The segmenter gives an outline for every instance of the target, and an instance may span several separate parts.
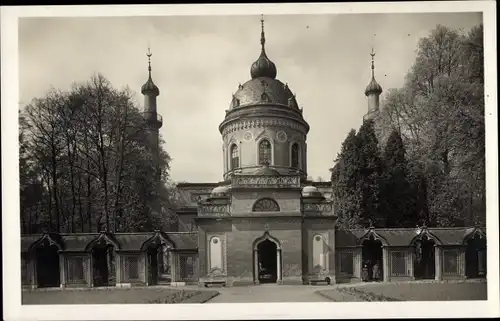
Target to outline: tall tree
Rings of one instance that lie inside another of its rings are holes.
[[[358,187],[361,191],[361,217],[365,223],[370,222],[376,226],[385,226],[385,218],[381,215],[379,206],[380,194],[380,182],[382,171],[382,161],[380,156],[380,152],[377,139],[374,128],[374,122],[371,120],[365,120],[359,130],[357,136],[359,147],[359,167],[360,169],[357,183]]]
[[[159,181],[155,172],[157,167],[148,150],[148,138],[143,117],[132,99],[130,89],[116,90],[103,75],[96,75],[87,82],[74,85],[72,89],[66,92],[51,90],[45,97],[34,99],[21,116],[20,125],[21,214],[23,233],[41,232],[45,226],[53,231],[66,232],[94,232],[103,229],[114,231],[136,231],[156,228],[170,220],[172,212],[161,213],[161,204],[168,203],[167,191],[161,191],[164,183],[168,181],[169,155],[160,147],[159,166],[162,174]]]
[[[417,175],[412,175],[412,179],[421,176],[417,180],[426,192],[427,219],[440,226],[466,225],[484,223],[485,209],[485,162],[484,107],[483,27],[480,25],[471,29],[467,34],[438,25],[427,37],[422,39],[419,44],[416,61],[406,78],[405,85],[401,88],[390,91],[383,104],[385,108],[381,115],[384,120],[376,125],[397,128],[400,132],[406,148],[408,160]]]
[[[406,153],[402,138],[398,130],[393,130],[389,137],[385,148],[384,157],[384,171],[381,181],[381,213],[387,219],[386,224],[387,227],[414,227],[418,219],[418,213],[416,207],[416,200],[412,195],[415,191],[410,184],[408,177],[408,164],[406,158]]]
[[[358,183],[358,179],[360,172],[359,145],[355,130],[351,130],[342,144],[341,151],[337,157],[335,166],[331,169],[332,173],[331,179],[334,197],[334,211],[338,217],[337,226],[342,229],[356,228],[360,226],[361,198],[361,192]]]

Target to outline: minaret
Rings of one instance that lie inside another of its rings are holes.
[[[368,98],[368,110],[367,114],[363,117],[364,120],[373,119],[379,111],[379,97],[382,92],[382,88],[375,79],[374,74],[374,61],[375,53],[372,47],[372,52],[370,53],[371,57],[371,65],[372,77],[370,82],[365,90],[365,94]]]
[[[157,169],[158,181],[160,180],[161,174],[159,170],[159,130],[162,126],[162,117],[157,112],[157,106],[156,97],[159,96],[159,89],[153,82],[151,74],[151,58],[152,54],[149,48],[147,54],[148,60],[148,70],[149,76],[147,82],[141,87],[141,92],[144,96],[144,108],[143,117],[145,121],[145,129],[147,133],[149,141],[151,154],[155,165]]]

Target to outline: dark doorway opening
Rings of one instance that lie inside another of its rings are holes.
[[[114,247],[111,245],[97,245],[92,249],[93,269],[93,283],[95,287],[104,286],[111,286],[115,285],[116,281],[115,274],[115,266]]]
[[[151,285],[155,285],[159,284],[159,263],[161,259],[161,255],[160,257],[161,251],[161,245],[155,245],[147,248],[147,252],[148,268],[149,266],[148,273],[148,284]]]
[[[435,244],[436,246],[435,240],[429,239],[426,235],[419,240],[416,241],[415,256],[414,273],[415,279],[435,279]]]
[[[60,287],[60,274],[59,255],[57,246],[53,245],[46,245],[36,249],[36,258],[37,280],[38,287],[42,288],[51,287]]]
[[[366,282],[375,281],[379,281],[383,280],[383,257],[382,242],[373,238],[373,235],[370,239],[366,240],[362,243],[362,280]]]
[[[469,278],[482,278],[486,277],[486,238],[480,238],[477,236],[467,241],[466,258],[466,276]]]
[[[257,248],[258,270],[258,277],[259,283],[276,283],[278,278],[277,263],[277,245],[273,242],[269,240],[265,240],[258,244]]]

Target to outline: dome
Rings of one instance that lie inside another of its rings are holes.
[[[252,173],[252,175],[261,176],[281,176],[281,175],[277,170],[270,168],[266,163],[264,166],[258,169]]]
[[[218,186],[213,189],[211,193],[211,196],[222,196],[228,193],[229,189],[227,186]]]
[[[287,85],[276,79],[269,77],[261,77],[252,79],[241,85],[233,96],[233,99],[231,105],[231,109],[245,106],[263,104],[269,104],[287,106],[295,109],[299,109],[295,96]]]
[[[306,197],[311,196],[321,196],[321,194],[318,189],[314,186],[305,186],[302,190],[302,195]]]
[[[150,94],[150,93],[156,95],[154,96],[158,96],[159,94],[159,89],[154,83],[151,77],[149,77],[149,78],[145,84],[141,87],[141,92],[143,95]]]
[[[382,88],[377,82],[373,76],[372,79],[368,85],[365,90],[365,95],[367,96],[373,93],[374,94],[381,94],[382,92]]]
[[[276,77],[277,73],[276,65],[268,58],[265,52],[264,48],[263,48],[259,58],[252,64],[250,72],[252,79],[263,77],[268,77],[273,79]]]

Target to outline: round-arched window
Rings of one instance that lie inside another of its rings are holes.
[[[265,139],[259,143],[259,164],[262,165],[269,164],[271,161],[271,145],[269,141]]]
[[[299,145],[296,143],[294,143],[291,148],[291,167],[294,168],[299,168]]]
[[[231,170],[233,170],[239,167],[239,153],[238,146],[235,144],[234,143],[231,147],[230,151],[231,153],[231,160],[230,165],[231,163]]]

